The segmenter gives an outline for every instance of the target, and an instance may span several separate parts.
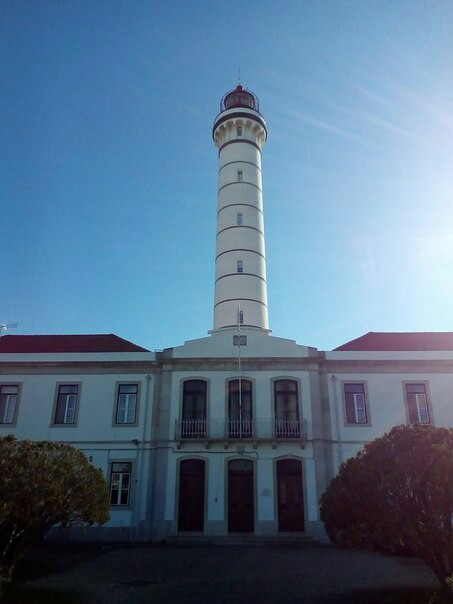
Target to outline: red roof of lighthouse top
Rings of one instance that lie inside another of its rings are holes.
[[[226,93],[222,99],[220,105],[220,110],[221,112],[231,108],[240,107],[246,107],[259,112],[259,102],[257,96],[253,93],[243,88],[239,83],[235,89]]]
[[[453,332],[369,332],[334,349],[336,351],[430,351],[453,350]]]
[[[91,334],[89,335],[7,335],[0,337],[0,353],[99,353],[122,352],[150,352],[148,350],[113,334]]]

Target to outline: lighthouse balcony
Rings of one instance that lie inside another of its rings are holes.
[[[210,443],[223,442],[226,448],[234,441],[250,441],[255,447],[257,442],[270,442],[275,449],[278,441],[298,441],[302,447],[306,439],[306,420],[301,420],[297,418],[286,418],[282,419],[270,418],[244,418],[240,419],[180,419],[175,421],[175,439],[180,447],[182,442],[193,441],[203,441],[208,449]]]

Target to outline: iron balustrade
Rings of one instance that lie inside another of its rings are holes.
[[[254,423],[252,419],[228,419],[227,422],[227,436],[231,438],[250,438],[254,436]]]
[[[278,438],[300,438],[301,434],[301,428],[299,420],[275,420],[275,436]]]
[[[306,420],[278,420],[271,418],[249,419],[218,419],[214,418],[209,420],[203,419],[189,419],[175,420],[175,440],[199,439],[218,440],[236,440],[247,439],[254,440],[293,439],[306,440]]]
[[[206,425],[207,423],[205,419],[185,419],[180,421],[180,429],[179,433],[181,438],[206,438]]]

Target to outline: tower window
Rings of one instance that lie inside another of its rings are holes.
[[[237,216],[237,225],[242,225],[243,223],[243,215],[242,213],[238,213]]]
[[[241,326],[244,322],[244,314],[242,310],[238,312],[238,321]]]
[[[243,132],[243,130],[241,126],[238,126],[237,129],[237,136],[240,137],[242,136]]]
[[[237,263],[237,271],[238,273],[242,273],[243,271],[243,262],[242,260],[238,260]]]
[[[242,170],[238,170],[237,173],[237,180],[238,182],[242,182],[243,180],[243,172]]]

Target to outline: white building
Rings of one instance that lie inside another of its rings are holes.
[[[396,425],[419,422],[440,426],[453,426],[453,414],[450,395],[453,385],[453,333],[369,333],[332,351],[323,352],[269,334],[260,155],[268,133],[255,96],[239,86],[224,97],[212,133],[220,153],[214,327],[208,336],[156,354],[113,335],[60,336],[3,336],[0,340],[0,435],[13,434],[19,438],[67,441],[85,452],[93,464],[103,469],[110,486],[111,520],[105,527],[90,530],[86,538],[158,540],[184,534],[223,536],[247,533],[258,536],[297,534],[325,538],[317,504],[340,463],[356,453],[363,445]]]

